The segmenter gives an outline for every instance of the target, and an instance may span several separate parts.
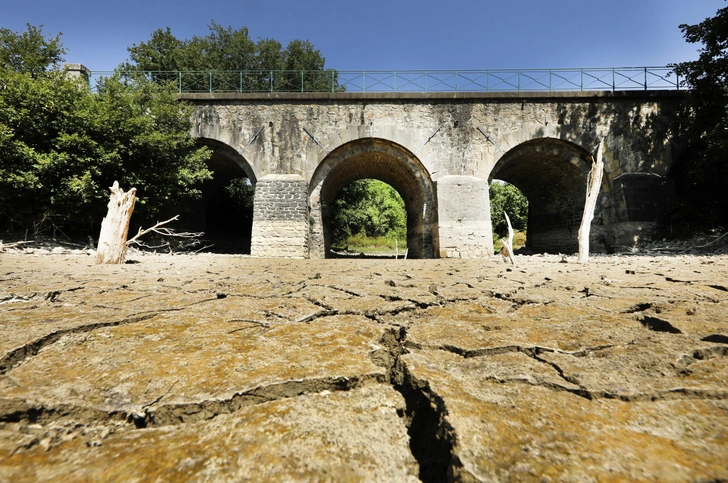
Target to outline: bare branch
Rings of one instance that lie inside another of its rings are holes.
[[[205,232],[184,232],[178,233],[168,228],[160,228],[171,222],[179,219],[179,215],[175,215],[175,216],[167,220],[160,222],[149,228],[145,229],[140,228],[136,236],[127,241],[127,246],[134,244],[141,246],[147,246],[137,240],[144,235],[151,232],[167,237],[184,238],[197,238],[202,236]],[[163,244],[158,247],[164,246]]]
[[[142,236],[150,232],[156,232],[157,228],[158,228],[171,222],[179,219],[179,215],[175,215],[175,216],[167,220],[162,222],[158,222],[157,224],[150,228],[143,230],[140,226],[138,234],[126,242],[128,246],[133,243]]]

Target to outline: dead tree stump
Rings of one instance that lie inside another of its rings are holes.
[[[96,259],[96,264],[118,264],[123,263],[127,247],[127,238],[129,226],[136,199],[136,188],[131,188],[128,192],[124,192],[116,181],[110,189],[111,193],[107,215],[102,222]]]
[[[592,167],[587,180],[587,188],[585,204],[582,220],[578,233],[578,243],[579,247],[578,262],[584,264],[588,263],[589,253],[589,240],[591,224],[594,217],[594,213],[601,185],[604,166],[603,159],[603,143],[600,143],[595,160],[593,160]]]

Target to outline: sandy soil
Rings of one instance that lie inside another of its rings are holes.
[[[30,250],[23,252],[0,252],[0,481],[714,481],[728,481],[728,256],[601,256],[584,266],[558,256],[519,257],[515,268],[496,258],[488,260],[269,260],[230,256],[133,255],[128,265],[98,266],[86,252]]]

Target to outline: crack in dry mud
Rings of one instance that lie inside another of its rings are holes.
[[[23,345],[6,353],[0,360],[0,374],[5,374],[21,363],[38,354],[41,349],[57,341],[64,335],[82,333],[105,327],[111,327],[130,324],[144,321],[159,315],[161,311],[144,312],[126,317],[120,320],[83,325],[70,328],[57,330]]]
[[[446,351],[467,358],[485,357],[517,352],[522,353],[539,362],[551,366],[563,380],[579,388],[575,389],[541,380],[532,381],[525,377],[507,378],[499,378],[494,376],[486,379],[501,383],[514,382],[543,387],[553,390],[565,391],[590,400],[603,399],[616,399],[627,402],[673,400],[689,399],[722,400],[728,399],[728,391],[698,389],[678,387],[662,391],[622,394],[604,390],[590,390],[583,386],[577,379],[568,376],[560,366],[539,356],[544,353],[552,353],[578,357],[586,357],[595,352],[616,347],[612,344],[608,344],[586,348],[575,351],[568,351],[540,346],[510,345],[478,349],[465,349],[451,345],[428,346],[410,342],[404,346],[420,350],[426,348]],[[697,349],[690,354],[679,358],[686,366],[692,363],[684,359],[702,360],[728,355],[728,347],[718,347]]]

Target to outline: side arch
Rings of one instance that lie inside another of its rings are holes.
[[[514,185],[525,195],[529,202],[528,228],[526,247],[536,252],[549,252],[572,253],[578,250],[577,235],[583,212],[585,199],[587,176],[591,168],[591,155],[581,146],[555,138],[541,138],[524,142],[511,149],[498,160],[491,172],[488,180],[498,179]],[[599,224],[603,215],[598,204],[594,223]],[[592,237],[598,243],[602,232],[592,229]],[[598,249],[597,243],[591,245]],[[605,177],[604,183],[609,183]]]
[[[366,178],[377,179],[390,185],[399,193],[405,203],[407,218],[408,258],[433,258],[438,251],[436,192],[429,173],[417,157],[410,151],[398,144],[379,138],[364,138],[343,144],[326,156],[314,172],[309,187],[310,229],[309,254],[311,258],[325,258],[330,251],[330,230],[328,226],[331,205],[342,188],[357,180]]]
[[[257,177],[254,169],[242,155],[230,145],[214,139],[201,137],[196,140],[199,145],[207,146],[212,152],[207,164],[208,168],[212,171],[213,177],[203,183],[200,187],[202,194],[201,198],[195,207],[191,217],[195,224],[195,231],[205,232],[205,238],[213,243],[213,250],[236,253],[250,253],[252,221],[252,211],[248,214],[243,215],[232,207],[219,201],[221,191],[228,183],[238,178],[245,178],[249,180],[251,191],[256,187]]]

